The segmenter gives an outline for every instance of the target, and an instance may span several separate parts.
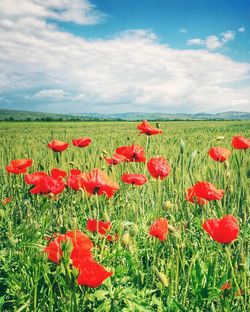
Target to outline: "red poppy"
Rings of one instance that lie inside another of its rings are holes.
[[[127,157],[126,159],[126,156],[120,154],[114,153],[112,157],[113,158],[105,158],[105,159],[109,165],[116,165],[122,162],[126,161]]]
[[[43,177],[49,176],[44,172],[35,172],[30,174],[25,174],[24,179],[27,184],[29,184],[38,185]]]
[[[79,270],[79,275],[77,281],[79,285],[83,285],[94,288],[100,286],[104,280],[113,274],[112,272],[108,272],[107,270],[94,260],[91,251],[93,244],[89,237],[84,234],[78,230],[73,231],[68,231],[66,234],[57,236],[54,240],[50,242],[48,246],[44,248],[44,253],[47,254],[49,259],[55,263],[59,263],[61,258],[63,254],[62,247],[62,242],[70,241],[72,245],[72,250],[68,249],[73,266]]]
[[[91,194],[95,194],[100,195],[105,194],[108,198],[112,197],[119,188],[118,184],[110,180],[110,179],[106,174],[106,173],[100,170],[95,168],[91,172],[87,173],[83,173],[81,177],[81,187]]]
[[[58,178],[62,178],[66,177],[67,173],[66,172],[62,170],[57,168],[53,168],[51,171],[51,177],[58,179]]]
[[[137,126],[137,129],[141,130],[140,134],[145,133],[143,134],[150,135],[162,134],[164,132],[161,129],[155,128],[150,125],[147,120],[143,120],[141,124]]]
[[[205,221],[202,226],[205,231],[216,241],[223,244],[228,244],[232,242],[233,240],[237,239],[239,232],[239,228],[238,223],[236,218],[231,215],[227,215],[220,219],[210,219]]]
[[[130,184],[141,185],[145,184],[148,180],[147,177],[143,174],[130,174],[124,173],[121,178],[123,182]]]
[[[168,176],[170,174],[171,170],[171,169],[166,160],[162,157],[156,157],[150,159],[147,165],[148,170],[151,176],[155,178],[159,178],[162,180]]]
[[[91,138],[87,137],[83,138],[75,139],[72,139],[72,143],[74,146],[81,147],[85,147],[89,146],[91,142]]]
[[[52,261],[58,263],[59,263],[60,259],[62,255],[61,243],[67,241],[65,240],[70,240],[72,243],[72,249],[70,257],[72,260],[74,266],[77,267],[81,261],[80,260],[81,257],[86,257],[90,258],[92,257],[91,250],[93,248],[93,244],[89,237],[84,234],[78,230],[74,230],[76,231],[69,231],[65,234],[60,235],[56,237],[53,241],[50,242],[48,246],[44,248],[44,253],[48,254],[48,258]]]
[[[227,282],[223,284],[221,288],[222,292],[223,291],[227,289],[231,289],[231,284],[228,282]]]
[[[116,153],[120,154],[126,157],[127,161],[134,162],[145,162],[146,160],[143,147],[132,144],[134,145],[128,146],[123,146],[116,149]]]
[[[248,149],[250,146],[250,140],[243,136],[234,136],[232,140],[232,146],[237,149]]]
[[[193,188],[194,192],[194,196],[206,199],[207,200],[219,200],[223,198],[224,194],[224,190],[217,190],[215,186],[211,183],[204,181],[203,182],[199,182],[194,185]]]
[[[163,218],[158,218],[150,227],[149,234],[152,236],[157,237],[159,240],[164,241],[168,232],[168,223],[167,219]]]
[[[186,200],[192,203],[194,203],[195,200],[199,205],[203,206],[207,203],[209,202],[205,199],[200,197],[195,196],[194,189],[193,187],[192,187],[188,189],[187,192],[186,196]]]
[[[103,281],[112,275],[113,273],[108,271],[102,266],[98,263],[92,259],[88,258],[83,258],[80,266],[79,267],[79,275],[77,279],[78,286],[79,285],[84,285],[93,288],[95,288],[101,285]]]
[[[111,222],[105,221],[107,222],[102,221],[98,221],[95,219],[88,219],[86,226],[87,231],[96,232],[102,235],[105,235],[111,230],[112,226]],[[118,236],[116,234],[114,237],[110,234],[106,236],[106,239],[110,241],[113,240],[117,240],[118,238]]]
[[[26,169],[32,165],[32,160],[30,159],[16,159],[11,161],[9,166],[6,166],[6,169],[9,173],[18,174],[24,173],[28,170]]]
[[[53,170],[52,171],[55,176],[59,175],[58,177],[48,176],[46,173],[42,172],[36,172],[32,174],[26,174],[25,177],[25,181],[28,185],[29,184],[36,186],[34,188],[30,190],[30,193],[35,194],[41,193],[43,194],[47,194],[51,193],[54,194],[58,194],[62,192],[64,190],[65,184],[63,180],[61,175],[64,171],[58,169]]]
[[[86,229],[89,231],[93,232],[97,232],[103,235],[105,235],[107,231],[109,231],[110,230],[112,226],[111,222],[98,221],[95,219],[88,219],[86,226]]]
[[[7,197],[9,198],[2,199],[2,204],[5,205],[12,201],[12,197]]]
[[[70,169],[70,175],[68,176],[67,183],[68,187],[69,187],[75,190],[79,190],[81,186],[81,174],[82,174],[80,170],[76,169],[72,169],[71,171]]]
[[[220,147],[212,147],[209,151],[209,153],[208,151],[210,157],[216,161],[221,162],[222,162],[226,161],[230,156],[230,151],[228,149]]]
[[[66,142],[61,141],[57,140],[52,140],[52,141],[48,143],[48,147],[55,152],[61,152],[67,149],[67,148],[69,144]]]

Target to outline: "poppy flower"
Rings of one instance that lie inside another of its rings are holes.
[[[189,202],[194,203],[196,201],[199,205],[203,206],[208,203],[208,200],[204,199],[205,198],[198,197],[195,195],[194,188],[192,187],[187,190],[186,199]]]
[[[16,159],[11,161],[9,166],[6,166],[6,169],[10,175],[10,173],[17,174],[26,173],[28,166],[29,168],[32,164],[32,160],[30,159]]]
[[[9,198],[2,199],[2,204],[5,205],[12,201],[12,197],[7,197]]]
[[[132,162],[145,162],[146,160],[143,147],[132,144],[134,145],[128,146],[123,146],[116,149],[116,153],[117,153],[126,157],[126,160]]]
[[[110,179],[106,174],[106,173],[100,170],[95,168],[91,172],[87,173],[83,173],[81,176],[81,187],[91,194],[95,194],[100,195],[105,194],[108,198],[112,197],[119,188],[118,184],[110,180]]]
[[[77,280],[78,285],[83,285],[88,287],[95,288],[101,285],[103,281],[112,275],[113,273],[108,271],[101,265],[92,259],[90,258],[83,258],[80,266],[79,267],[79,275],[77,279]]]
[[[57,168],[53,168],[50,173],[51,173],[51,177],[58,179],[56,178],[62,178],[66,177],[67,173],[66,172],[62,170]]]
[[[168,223],[167,219],[163,218],[158,218],[150,227],[149,234],[152,236],[157,237],[159,240],[164,241],[168,232]]]
[[[81,262],[80,258],[84,257],[88,257],[90,258],[92,257],[91,250],[93,248],[93,244],[89,237],[84,234],[78,230],[74,230],[76,231],[69,231],[65,234],[62,234],[58,236],[52,241],[48,244],[48,246],[44,248],[44,253],[49,255],[48,256],[49,260],[50,260],[58,264],[62,255],[61,243],[66,241],[69,240],[72,242],[72,246],[73,246],[70,257],[73,263],[73,265],[77,267],[77,265]]]
[[[194,196],[202,198],[210,201],[211,200],[220,200],[223,198],[224,194],[224,190],[217,190],[215,186],[211,183],[204,181],[203,182],[199,182],[194,185],[193,188],[194,192]]]
[[[236,218],[231,215],[227,215],[220,219],[210,219],[205,221],[202,226],[204,230],[216,241],[223,244],[228,244],[237,239],[239,232],[239,228],[238,223]]]
[[[31,194],[39,194],[39,193],[43,194],[47,194],[51,193],[54,194],[58,194],[62,192],[64,190],[65,184],[62,178],[61,174],[64,174],[65,172],[58,169],[53,170],[55,171],[51,170],[54,175],[54,177],[52,176],[48,176],[46,173],[42,172],[37,172],[30,174],[26,174],[25,177],[25,181],[28,185],[29,184],[36,186],[32,189],[30,191]]]
[[[110,165],[116,165],[122,162],[126,161],[127,157],[126,159],[126,156],[116,153],[114,153],[112,157],[113,158],[105,158],[106,162]]]
[[[36,172],[29,174],[25,174],[24,179],[27,184],[31,184],[35,185],[39,184],[42,178],[48,176],[45,172]]]
[[[168,176],[170,174],[171,170],[171,169],[166,160],[162,157],[156,157],[150,159],[147,165],[148,170],[151,176],[155,178],[159,178],[162,180]]]
[[[147,177],[143,174],[130,174],[124,173],[121,178],[123,182],[130,184],[141,185],[145,184],[148,180]]]
[[[230,151],[228,149],[220,147],[212,147],[208,152],[210,157],[214,160],[219,162],[223,162],[227,160],[230,156]]]
[[[248,149],[250,146],[250,140],[243,136],[234,136],[232,140],[232,146],[237,149]]]
[[[86,229],[89,231],[98,233],[102,235],[105,235],[111,230],[112,226],[111,222],[105,221],[107,222],[102,221],[98,221],[95,219],[88,219],[86,226]],[[106,236],[106,239],[110,241],[113,240],[117,240],[118,238],[118,236],[116,234],[113,238],[110,234]]]
[[[69,144],[66,142],[61,141],[57,140],[52,140],[52,141],[48,143],[48,147],[55,152],[61,152],[67,149],[67,148]]]
[[[144,134],[143,133],[147,135],[151,135],[162,134],[163,132],[162,130],[151,126],[148,122],[147,120],[143,120],[141,124],[136,127],[138,128],[136,129],[141,130],[140,134]]]
[[[70,175],[68,177],[67,182],[67,186],[75,190],[79,190],[81,186],[81,174],[82,174],[80,170],[76,169],[72,169],[71,171],[70,169]]]
[[[87,137],[83,138],[75,139],[72,139],[72,144],[77,147],[85,147],[89,146],[91,142],[91,138]]]
[[[227,282],[223,284],[221,288],[222,292],[223,291],[227,289],[231,289],[231,284],[228,282]]]

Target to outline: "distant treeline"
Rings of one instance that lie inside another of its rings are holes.
[[[65,118],[60,117],[60,118],[47,117],[31,118],[29,117],[20,119],[12,117],[7,117],[3,119],[0,119],[0,122],[84,122],[88,121],[101,122],[105,121],[106,122],[112,122],[116,121],[125,122],[131,121],[132,122],[140,122],[141,120],[142,119],[127,120],[120,118],[113,119],[109,118],[105,119],[106,118],[94,118],[96,117],[80,118],[74,117],[65,119]],[[242,121],[242,119],[226,119],[220,118],[222,119],[216,118],[217,119],[210,118],[206,118],[208,119],[149,119],[151,123],[152,122],[159,122],[163,121],[167,122],[186,121]]]

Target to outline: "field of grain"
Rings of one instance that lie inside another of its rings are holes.
[[[159,124],[164,133],[152,136],[140,135],[137,129],[138,122],[110,122],[0,123],[0,186],[0,235],[1,239],[0,258],[0,304],[2,311],[181,311],[249,311],[249,229],[250,185],[249,150],[232,149],[231,142],[233,135],[249,136],[250,123],[242,121],[190,122],[163,122]],[[56,197],[39,194],[35,195],[30,194],[31,186],[25,183],[23,174],[8,174],[5,168],[12,159],[30,158],[34,162],[27,172],[43,171],[48,172],[53,168],[59,168],[67,172],[71,169],[80,169],[83,173],[99,167],[118,183],[120,188],[113,197],[89,195],[83,190],[76,191],[66,188]],[[43,251],[54,233],[62,233],[76,229],[82,231],[91,239],[94,245],[92,252],[96,261],[113,273],[101,286],[94,288],[79,286],[76,282],[78,272],[65,260],[57,264],[51,261]],[[240,231],[238,239],[229,244],[221,244],[213,240],[202,228],[203,220],[222,217],[230,213],[238,220]],[[221,200],[210,201],[205,207],[187,202],[185,198],[186,190],[198,181],[207,181],[226,192]],[[108,165],[104,158],[112,155],[117,147],[134,144],[144,147],[147,159],[146,163],[124,162],[112,167]],[[163,180],[156,180],[149,175],[146,165],[149,158],[163,155],[171,167],[171,173]],[[111,235],[117,235],[118,240],[108,241],[104,236],[86,230],[86,221],[93,218],[112,222]],[[149,235],[149,227],[157,218],[167,218],[170,227],[166,240],[162,241]],[[213,146],[227,147],[232,155],[226,163],[215,162],[208,155],[208,149]],[[125,184],[120,180],[123,173],[145,173],[150,181],[141,186]],[[55,153],[46,146],[53,138],[71,143],[67,149],[61,153]],[[91,137],[92,144],[85,148],[72,147],[71,140],[80,137]],[[231,284],[227,290],[220,289],[227,283]],[[5,198],[12,198],[7,204]]]

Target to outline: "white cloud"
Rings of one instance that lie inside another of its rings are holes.
[[[187,45],[189,46],[194,45],[204,45],[205,43],[205,41],[201,39],[197,38],[193,38],[195,39],[191,39],[187,41]]]
[[[44,7],[43,14],[35,6],[43,1],[34,1],[34,6],[20,7],[18,19],[12,9],[8,7],[7,13],[0,9],[4,16],[0,21],[0,65],[1,69],[0,80],[0,88],[1,96],[7,98],[14,94],[19,100],[23,99],[39,111],[45,110],[65,112],[85,112],[146,111],[158,110],[165,111],[213,111],[233,109],[242,110],[249,110],[250,98],[250,90],[246,87],[239,87],[242,80],[249,79],[250,71],[250,63],[239,63],[219,53],[212,53],[206,50],[179,50],[160,43],[153,32],[146,30],[128,30],[109,39],[101,39],[89,40],[61,30],[54,24],[49,23],[46,19],[48,7]],[[216,38],[210,38],[208,44],[215,49],[217,43]],[[236,82],[238,85],[237,90],[233,87]],[[63,1],[58,1],[61,8]]]
[[[85,25],[86,24],[94,24],[100,21],[105,15],[96,10],[95,6],[91,4],[88,0],[45,0],[0,0],[0,17],[9,18],[14,21],[18,18],[32,17],[35,18],[48,18],[60,21],[77,23]]]
[[[221,33],[223,43],[224,42],[231,41],[235,39],[235,32],[231,31],[226,31],[228,32]]]
[[[41,90],[35,94],[31,97],[29,98],[36,99],[50,98],[54,100],[58,99],[60,100],[65,98],[69,96],[69,93],[64,91],[65,90],[59,89],[43,89],[45,90]]]
[[[212,36],[208,36],[205,41],[205,45],[208,49],[213,50],[218,49],[216,48],[221,48],[223,45],[223,41],[220,41],[218,37],[214,35],[210,35]]]
[[[238,31],[243,33],[243,31],[244,33],[246,29],[245,28],[245,27],[240,27],[238,30]]]
[[[220,37],[213,35],[207,36],[204,40],[199,38],[189,39],[187,42],[187,46],[198,45],[198,46],[202,46],[210,50],[215,50],[223,47],[227,42],[232,41],[235,39],[235,32],[233,31],[227,31],[220,34]]]

